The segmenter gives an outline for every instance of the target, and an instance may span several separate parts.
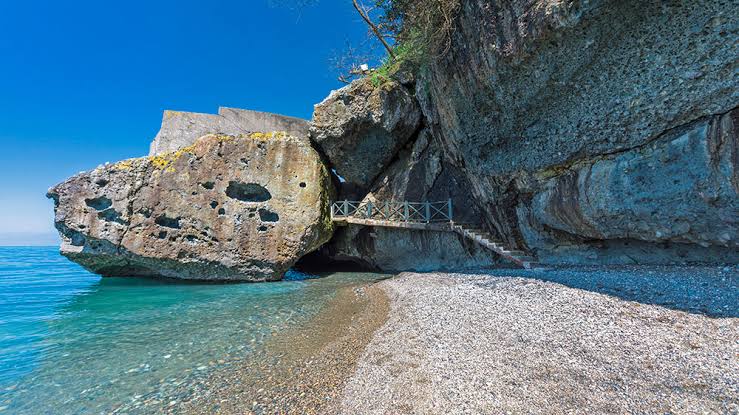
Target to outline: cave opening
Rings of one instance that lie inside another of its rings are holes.
[[[246,202],[264,202],[270,200],[272,197],[270,192],[264,187],[255,183],[245,183],[234,181],[230,181],[226,191],[226,195],[231,198]]]

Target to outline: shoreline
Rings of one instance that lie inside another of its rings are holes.
[[[441,273],[404,273],[372,283],[361,283],[340,289],[318,314],[300,326],[275,335],[261,352],[218,370],[180,402],[162,410],[169,414],[378,414],[541,413],[729,413],[739,409],[739,366],[735,365],[739,350],[739,300],[733,296],[739,287],[739,273],[708,268],[637,267],[612,269],[549,269],[540,273],[516,270],[494,270],[487,274]]]
[[[207,414],[217,413],[222,414],[328,414],[339,413],[338,406],[344,386],[353,373],[359,359],[375,333],[387,320],[389,312],[389,299],[377,282],[363,283],[341,288],[319,313],[304,324],[284,332],[275,334],[260,351],[247,359],[217,370],[205,380],[198,391],[193,391],[190,399],[164,409],[166,413]]]

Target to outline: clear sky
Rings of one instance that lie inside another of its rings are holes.
[[[46,189],[71,175],[109,161],[146,155],[150,140],[157,134],[164,109],[214,113],[219,106],[245,108],[310,118],[313,105],[340,86],[330,60],[350,42],[356,45],[366,39],[366,30],[352,8],[350,0],[322,0],[299,11],[283,6],[290,0],[257,0],[223,1],[34,1],[0,2],[0,194],[0,245],[51,244],[56,242],[51,201],[45,198]]]

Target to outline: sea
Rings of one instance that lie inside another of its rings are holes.
[[[381,278],[377,273],[336,273],[319,276],[290,271],[284,281],[267,283],[219,284],[192,283],[140,278],[104,278],[91,273],[60,255],[57,247],[0,247],[0,414],[74,414],[111,413],[136,401],[161,394],[165,385],[185,385],[236,359],[249,359],[274,334],[304,323],[321,310],[341,287]]]

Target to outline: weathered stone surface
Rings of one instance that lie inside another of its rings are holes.
[[[604,158],[573,170],[547,182],[543,191],[534,197],[533,206],[534,215],[542,224],[551,228],[592,239],[613,239],[634,238],[652,242],[670,241],[708,245],[739,247],[739,203],[737,197],[737,172],[734,158],[737,153],[737,139],[730,113],[725,116],[701,121],[691,128],[644,147]],[[739,110],[733,113],[739,117]]]
[[[461,270],[493,266],[500,262],[491,252],[450,232],[420,231],[401,229],[349,225],[337,228],[335,237],[319,251],[323,256],[332,260],[349,261],[387,272],[411,271],[424,272],[443,270]]]
[[[701,259],[683,252],[677,257],[692,261],[739,262],[739,173],[737,169],[739,109],[724,115],[705,118],[686,128],[669,132],[649,145],[587,162],[544,182],[543,189],[534,196],[530,210],[519,206],[519,213],[527,227],[525,234],[528,245],[555,252],[571,249],[573,244],[558,244],[556,234],[565,233],[582,240],[632,240],[673,245],[662,249],[685,250],[686,244],[698,245]],[[632,247],[628,256],[641,255]]]
[[[192,145],[174,152],[120,162],[77,175],[49,190],[48,196],[55,200],[56,225],[63,239],[62,253],[95,273],[110,276],[153,276],[199,280],[264,281],[280,279],[285,271],[301,256],[317,248],[331,237],[332,229],[328,211],[331,192],[329,173],[308,141],[283,134],[254,133],[240,136],[208,135],[199,139]]]
[[[414,270],[418,271],[451,270],[492,266],[498,263],[496,255],[450,232],[437,232],[384,228],[364,228],[356,226],[337,227],[334,239],[320,252],[330,259],[355,262],[386,271]],[[427,131],[423,130],[418,135],[414,142],[399,152],[396,159],[375,181],[365,199],[384,201],[445,201],[449,199],[453,201],[455,221],[463,223],[478,223],[481,213],[470,196],[466,179],[455,167],[445,162],[439,145]]]
[[[736,156],[726,156],[736,141],[736,129],[724,129],[726,137],[718,141],[698,120],[727,113],[737,106],[739,85],[736,75],[739,46],[734,40],[739,32],[738,5],[707,0],[655,2],[600,0],[585,2],[566,0],[464,0],[448,55],[429,64],[417,78],[417,95],[428,127],[442,144],[446,158],[464,173],[489,227],[513,246],[530,250],[550,262],[586,262],[583,256],[603,262],[736,262],[736,185]],[[695,130],[691,134],[668,137],[668,132]],[[692,248],[701,255],[684,255]]]
[[[367,190],[379,173],[385,169],[399,150],[405,145],[418,129],[420,121],[420,110],[416,101],[406,88],[394,81],[388,81],[376,86],[371,79],[367,78],[355,82],[339,90],[333,92],[322,102],[316,105],[310,128],[311,139],[319,146],[339,175],[345,179],[348,187],[355,187],[360,193]]]
[[[253,132],[284,132],[297,137],[305,137],[308,133],[308,121],[302,119],[275,114],[249,110],[221,107],[217,115],[198,113],[174,111],[164,111],[161,128],[150,146],[150,155],[166,152],[175,151],[180,148],[188,146],[194,143],[196,139],[208,134],[228,134],[235,135]]]

